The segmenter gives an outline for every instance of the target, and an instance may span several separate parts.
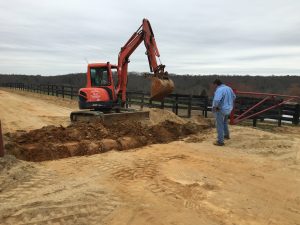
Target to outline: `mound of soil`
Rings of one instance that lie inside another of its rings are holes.
[[[10,134],[9,141],[5,146],[8,152],[23,160],[32,161],[40,161],[57,159],[69,157],[95,154],[109,151],[110,150],[124,150],[157,143],[167,143],[188,135],[197,133],[210,127],[207,125],[202,125],[190,122],[186,123],[181,123],[167,120],[150,126],[139,122],[131,121],[106,125],[99,123],[74,123],[67,127],[62,127],[48,126],[27,132],[19,132]]]
[[[151,108],[150,109],[146,109],[150,112],[150,121],[149,121],[151,125],[153,125],[158,124],[167,120],[180,124],[183,124],[187,122],[183,119],[177,116],[177,115],[170,111],[165,109]]]

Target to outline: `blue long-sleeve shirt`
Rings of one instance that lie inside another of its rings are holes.
[[[229,115],[233,108],[233,104],[236,97],[236,96],[231,88],[223,84],[219,86],[218,86],[215,92],[213,100],[213,108],[217,108],[221,110],[220,111],[226,115]]]

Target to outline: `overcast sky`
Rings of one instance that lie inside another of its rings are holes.
[[[85,71],[87,62],[106,62],[117,63],[117,58],[120,48],[140,25],[143,18],[148,18],[152,26],[161,56],[161,60],[168,72],[180,74],[219,74],[282,75],[289,74],[300,75],[300,0],[186,0],[182,1],[166,0],[104,0],[0,0],[0,73],[12,73],[54,75]],[[130,58],[129,71],[147,72],[149,68],[143,43]]]

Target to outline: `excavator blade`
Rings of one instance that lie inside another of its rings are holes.
[[[151,94],[150,99],[153,100],[157,100],[159,101],[165,99],[163,98],[170,94],[171,94],[174,89],[174,82],[170,79],[169,78],[163,79],[156,77],[152,77],[151,80]]]
[[[71,112],[70,116],[71,122],[89,122],[100,121],[104,124],[108,124],[125,121],[141,121],[149,120],[150,116],[149,111],[139,111],[126,109],[122,109],[119,113],[114,112],[104,113],[100,111],[83,110],[79,111],[75,111]]]

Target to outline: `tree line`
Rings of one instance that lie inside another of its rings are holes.
[[[175,82],[175,89],[174,93],[200,95],[212,95],[214,91],[212,85],[213,81],[217,78],[220,79],[224,83],[238,90],[243,91],[264,92],[291,95],[296,95],[300,96],[300,76],[255,76],[223,75],[180,75],[170,74],[170,78]],[[69,86],[84,87],[86,80],[86,73],[76,73],[72,74],[53,76],[30,75],[0,74],[0,83],[14,83],[37,84],[49,84]],[[128,91],[139,91],[149,93],[150,89],[151,80],[140,73],[133,72],[129,72],[128,79]],[[114,80],[117,78],[114,75]]]

